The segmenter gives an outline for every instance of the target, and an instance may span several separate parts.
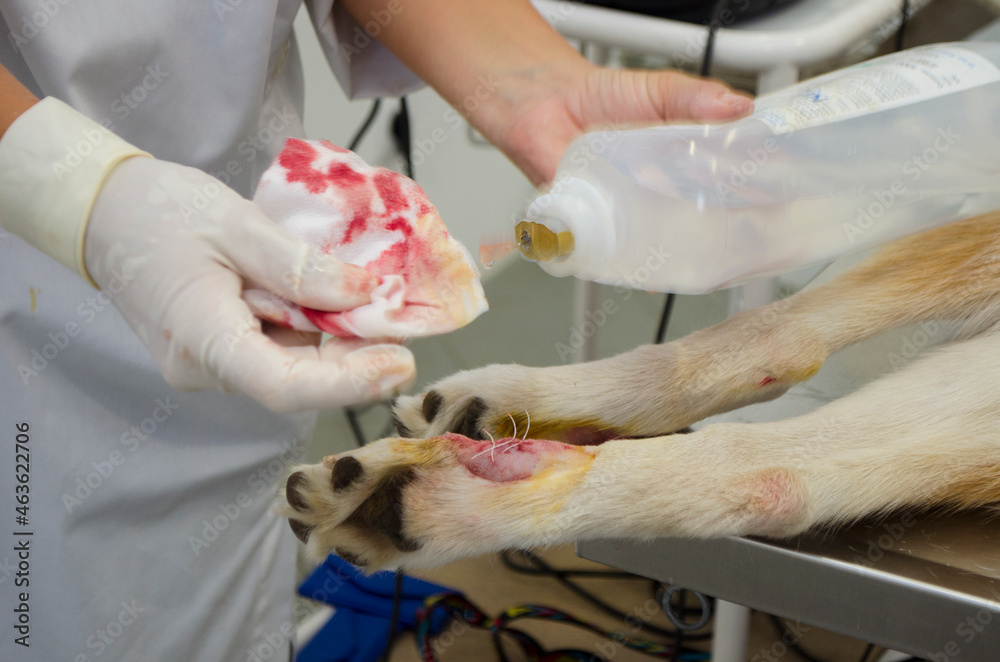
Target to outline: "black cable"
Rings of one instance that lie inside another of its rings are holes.
[[[392,133],[398,150],[404,158],[404,174],[409,178],[413,179],[412,150],[409,112],[406,97],[402,96],[400,100],[400,107],[392,123]],[[402,570],[396,570],[395,583],[390,625],[386,649],[382,658],[382,662],[388,662],[392,647],[395,640],[395,635],[402,598],[402,588],[403,574]],[[357,429],[356,435],[360,433],[360,428]]]
[[[812,655],[802,648],[796,637],[792,636],[784,622],[779,617],[770,614],[768,615],[781,637],[782,642],[786,644],[789,649],[793,650],[799,655],[809,662],[824,662],[824,661]]]
[[[410,116],[407,101],[405,95],[399,99],[400,105],[399,110],[393,120],[392,127],[392,132],[397,150],[403,158],[404,162],[404,174],[411,179],[413,178],[412,147],[410,124]]]
[[[859,662],[869,662],[869,657],[875,649],[875,644],[869,643],[863,653]]]
[[[581,576],[595,578],[638,579],[647,579],[624,571],[610,571],[580,569],[566,570],[550,568],[546,569],[520,564],[512,559],[509,551],[500,552],[500,557],[505,566],[512,571],[524,574],[547,576],[551,577],[555,574],[560,574],[564,576]],[[527,558],[534,558],[534,554],[527,551],[519,552]]]
[[[708,76],[710,72],[714,50],[715,37],[723,11],[728,8],[731,0],[717,0],[717,1],[712,11],[708,26],[708,33],[700,71],[700,75],[704,77]]]
[[[371,105],[369,113],[349,143],[347,149],[354,152],[372,124],[379,110],[382,101],[377,97]]]
[[[356,443],[359,448],[365,445],[367,442],[358,418],[357,411],[351,407],[344,407],[343,410],[347,419]]]
[[[708,25],[708,33],[699,74],[706,78],[710,73],[714,51],[715,37],[721,18],[722,13],[727,9],[731,0],[718,0],[713,8]],[[660,344],[664,341],[675,301],[676,294],[668,292],[655,339],[655,344]]]
[[[682,630],[678,628],[674,637],[673,648],[670,658],[670,662],[676,662],[678,654],[682,648],[684,637]],[[678,592],[678,599],[682,612],[685,607],[687,592],[684,588]]]
[[[676,296],[675,293],[668,293],[664,305],[655,339],[655,344],[662,344],[665,339],[669,323],[671,318]]]
[[[900,24],[896,34],[896,50],[898,51],[903,50],[904,46],[905,33],[909,18],[909,0],[902,0]]]
[[[618,619],[628,622],[635,620],[633,616],[621,611],[602,600],[567,577],[576,574],[593,577],[608,577],[599,571],[581,571],[556,569],[539,557],[531,552],[526,550],[519,551],[527,560],[536,565],[539,572],[533,572],[529,574],[542,574],[550,576],[571,591],[600,610]],[[655,626],[645,622],[637,623],[641,630],[654,634],[669,640],[676,636],[676,631]],[[510,569],[516,572],[523,572],[522,567],[509,559],[506,551],[500,554],[501,562]],[[711,639],[712,633],[708,632],[696,634],[685,634],[686,638],[690,641]],[[584,574],[594,572],[594,575]]]
[[[391,652],[396,639],[396,631],[398,626],[402,595],[402,586],[404,575],[403,570],[397,570],[394,579],[394,593],[386,646],[385,650],[380,658],[380,662],[388,662],[390,658]]]

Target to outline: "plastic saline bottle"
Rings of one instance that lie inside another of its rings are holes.
[[[586,133],[572,144],[562,160],[552,189],[534,200],[515,229],[518,247],[525,258],[538,261],[548,273],[649,290],[698,294],[832,260],[837,256],[1000,207],[1000,44],[965,42],[921,47],[871,60],[757,99],[753,115],[728,124],[670,126]]]

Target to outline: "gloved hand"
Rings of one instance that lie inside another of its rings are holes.
[[[376,279],[364,270],[310,250],[264,216],[256,206],[205,173],[176,164],[152,159],[54,99],[46,99],[19,117],[0,143],[0,188],[6,217],[20,219],[8,228],[102,287],[151,353],[170,385],[188,391],[211,387],[244,392],[275,411],[293,411],[344,405],[370,399],[411,381],[414,371],[413,356],[401,345],[335,341],[317,347],[319,336],[276,329],[269,338],[240,296],[245,279],[303,306],[330,311],[346,310],[367,303]],[[89,130],[94,145],[86,159],[64,172],[51,173],[52,165]],[[38,200],[57,195],[77,202],[74,209],[60,203],[38,209]],[[55,135],[53,148],[38,147]],[[46,135],[43,131],[53,125],[61,128]],[[20,161],[21,166],[15,175],[10,167]],[[20,182],[21,196],[11,192]]]

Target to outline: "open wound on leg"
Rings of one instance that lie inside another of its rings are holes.
[[[552,441],[530,439],[508,438],[481,441],[454,434],[447,434],[443,438],[454,445],[458,461],[477,477],[494,482],[506,482],[528,479],[548,469],[576,469],[588,467],[594,461],[592,452],[583,447]]]

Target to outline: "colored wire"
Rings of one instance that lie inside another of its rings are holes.
[[[598,578],[646,579],[638,576],[617,571],[569,570],[556,569],[530,551],[520,549],[519,553],[533,566],[524,566],[513,561],[507,552],[500,553],[500,557],[505,566],[516,572],[528,574],[549,576],[589,603],[607,614],[623,621],[634,618],[605,602],[573,581],[568,577],[575,576]],[[646,633],[669,639],[676,637],[676,630],[663,628],[643,622],[636,624]],[[711,632],[685,635],[689,641],[711,639]],[[654,589],[654,598],[659,600]]]
[[[430,628],[433,614],[441,609],[453,617],[475,628],[487,630],[491,633],[500,662],[510,662],[501,644],[505,637],[518,645],[529,661],[536,662],[601,662],[605,659],[591,653],[576,649],[546,650],[534,639],[525,633],[509,626],[516,621],[526,619],[555,621],[581,628],[608,639],[622,646],[659,658],[667,658],[675,654],[672,647],[631,638],[619,632],[608,631],[555,609],[537,605],[522,605],[509,608],[494,619],[489,617],[477,606],[459,594],[450,593],[431,596],[417,614],[417,646],[424,662],[438,662],[433,649]],[[710,655],[701,651],[685,650],[677,653],[675,659],[686,662],[692,662],[710,659]]]

